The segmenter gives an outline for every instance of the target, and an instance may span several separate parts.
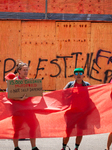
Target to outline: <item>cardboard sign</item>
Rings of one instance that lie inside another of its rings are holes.
[[[8,98],[12,98],[23,97],[26,93],[26,97],[41,96],[42,96],[42,79],[24,79],[20,80],[9,80],[7,81],[8,93]]]

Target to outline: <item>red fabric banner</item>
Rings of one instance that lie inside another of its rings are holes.
[[[99,134],[104,133],[112,132],[112,83],[107,84],[95,85],[96,86],[80,87],[76,88],[76,87],[68,89],[44,93],[42,98],[38,96],[36,97],[31,97],[23,101],[19,101],[13,100],[7,98],[7,93],[1,92],[0,95],[0,139],[25,138],[32,138],[55,137],[61,137],[81,135]]]

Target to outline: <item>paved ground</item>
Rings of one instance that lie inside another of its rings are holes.
[[[79,150],[104,150],[106,146],[106,142],[107,140],[108,134],[99,134],[101,135],[96,135],[84,136],[81,144]],[[42,150],[60,150],[62,145],[62,138],[42,138],[40,139],[36,139],[36,143],[37,143],[39,149]],[[13,150],[13,144],[12,140],[0,140],[0,150]],[[28,140],[26,141],[19,141],[20,148],[23,150],[31,150],[30,141]],[[71,150],[73,150],[74,149],[75,137],[71,137],[69,142],[68,145],[70,146]],[[111,148],[112,150],[112,147]]]

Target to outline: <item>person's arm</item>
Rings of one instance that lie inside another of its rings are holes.
[[[27,99],[29,97],[26,97],[26,93],[23,97],[13,98],[11,99],[16,100],[21,100],[22,101]]]

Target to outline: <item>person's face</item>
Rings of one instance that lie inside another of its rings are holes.
[[[74,76],[77,81],[82,81],[84,76],[83,72],[75,72]]]
[[[18,70],[19,74],[22,79],[26,78],[28,74],[28,67],[27,66],[23,66],[21,70]]]

